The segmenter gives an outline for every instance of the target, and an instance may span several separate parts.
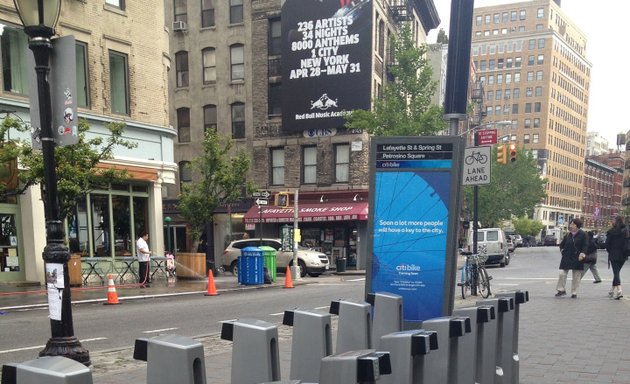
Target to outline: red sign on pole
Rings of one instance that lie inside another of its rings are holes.
[[[479,144],[477,145],[489,145],[496,144],[497,142],[497,130],[495,129],[483,129],[485,130],[481,130],[477,131],[478,139],[477,143]]]

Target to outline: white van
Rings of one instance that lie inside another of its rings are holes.
[[[478,250],[480,246],[485,248],[485,252],[488,257],[485,264],[489,265],[497,264],[502,267],[503,267],[509,264],[509,256],[507,240],[504,231],[500,228],[483,228],[477,230]],[[473,251],[473,232],[471,228],[468,234],[468,251]]]

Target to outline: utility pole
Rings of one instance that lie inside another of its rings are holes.
[[[296,280],[301,278],[299,262],[298,261],[298,235],[299,231],[298,226],[298,201],[299,189],[296,189],[294,196],[294,216],[293,241],[293,261],[291,269],[292,279]]]
[[[478,130],[481,125],[482,120],[485,114],[483,107],[484,94],[483,85],[480,81],[477,81],[476,86],[472,94],[472,98],[475,103],[476,113],[477,111],[473,132],[473,144],[476,148],[479,144],[478,137]],[[478,185],[474,185],[473,190],[473,254],[477,254],[478,250]],[[477,271],[473,270],[473,283],[471,286],[471,295],[476,296],[477,294],[477,286],[476,282],[477,278]],[[472,268],[476,268],[475,263]]]

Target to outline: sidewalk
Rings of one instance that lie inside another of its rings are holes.
[[[144,288],[134,283],[121,284],[115,283],[116,291],[120,301],[156,296],[183,295],[207,292],[207,286],[208,278],[195,280],[191,279],[167,279],[159,276],[149,287]],[[19,282],[17,283],[0,283],[0,311],[27,307],[48,306],[45,287],[35,282]],[[258,285],[240,285],[237,278],[229,272],[213,278],[218,292],[227,292],[266,288],[280,288],[285,286],[285,274],[278,274],[274,283]],[[90,282],[89,284],[79,287],[71,287],[71,297],[72,303],[96,302],[107,300],[107,283],[103,284],[99,282]],[[365,270],[346,270],[346,272],[336,273],[333,269],[326,274],[349,275],[365,275]],[[316,279],[306,277],[292,280],[294,286],[303,284],[316,283]]]

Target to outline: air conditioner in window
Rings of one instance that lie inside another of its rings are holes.
[[[187,28],[187,26],[185,22],[183,21],[174,21],[173,24],[173,28],[172,26],[173,31],[178,32],[185,31]]]

